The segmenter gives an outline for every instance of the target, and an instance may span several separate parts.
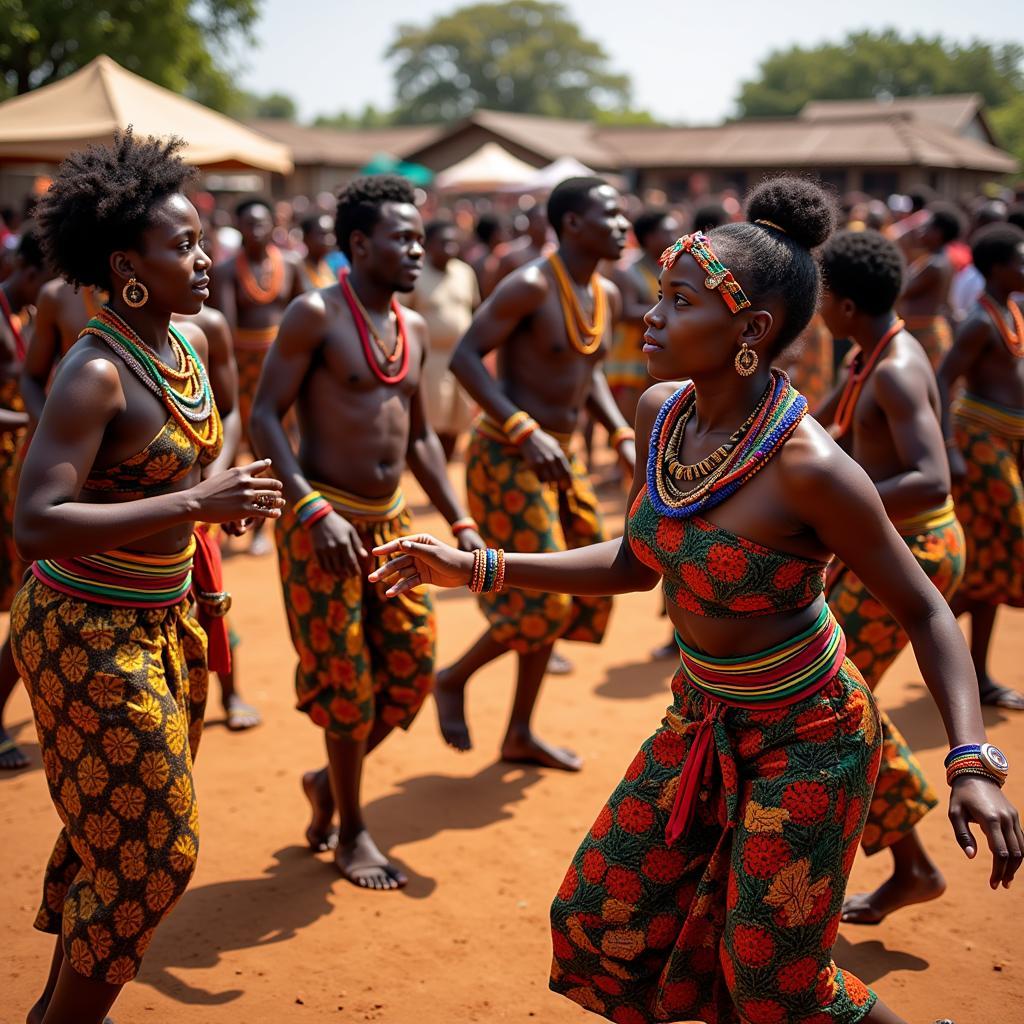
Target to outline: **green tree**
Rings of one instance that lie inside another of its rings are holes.
[[[994,44],[977,41],[962,45],[939,38],[902,37],[893,29],[883,31],[850,33],[841,43],[828,43],[808,48],[797,46],[771,53],[761,64],[756,78],[743,84],[738,101],[739,112],[743,117],[787,116],[797,113],[809,99],[869,99],[886,95],[905,96],[979,92],[991,108],[1010,102],[1024,90],[1024,48],[1017,44]]]
[[[1024,93],[1020,93],[1008,102],[990,111],[989,118],[994,134],[1002,147],[1014,155],[1024,169]]]
[[[333,115],[318,115],[314,122],[314,126],[353,130],[358,129],[366,129],[386,127],[395,123],[393,113],[379,110],[372,104],[368,103],[364,107],[362,112],[357,114],[346,111],[341,111]]]
[[[629,77],[609,71],[607,54],[598,43],[585,37],[562,4],[537,0],[513,0],[507,3],[479,3],[461,8],[422,27],[401,25],[385,56],[396,62],[395,77],[397,99],[396,120],[401,123],[450,121],[469,114],[475,107],[575,118],[591,118],[601,109],[627,108],[630,91]]]
[[[233,116],[246,119],[257,118],[296,121],[298,114],[297,107],[293,98],[286,94],[278,92],[261,95],[244,92],[238,98],[229,111]]]
[[[107,54],[118,63],[152,81],[222,110],[238,100],[229,61],[230,47],[238,40],[248,40],[258,15],[260,0],[103,0],[102,5],[71,0],[0,0],[0,89],[11,95],[28,91],[68,75],[101,54]]]

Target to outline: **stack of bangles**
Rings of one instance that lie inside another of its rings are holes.
[[[965,744],[953,748],[946,757],[944,763],[949,785],[958,777],[966,775],[977,775],[992,779],[1002,788],[1008,775],[1009,767],[1008,761],[1003,752],[993,745],[986,743],[981,745],[975,744]]]
[[[479,533],[479,527],[474,518],[470,516],[466,516],[458,519],[452,523],[450,528],[452,535],[457,539],[461,533],[470,530]]]
[[[502,431],[513,445],[519,446],[533,433],[539,429],[539,424],[525,411],[519,410],[510,416],[502,425]]]
[[[309,492],[294,505],[294,512],[299,523],[307,529],[332,512],[332,505],[316,490]]]
[[[609,436],[609,446],[617,452],[623,443],[635,440],[635,433],[633,429],[627,426],[623,426],[615,429]]]
[[[487,548],[474,550],[474,563],[470,581],[470,590],[475,593],[483,593],[500,592],[504,589],[505,577],[505,551],[500,549]]]

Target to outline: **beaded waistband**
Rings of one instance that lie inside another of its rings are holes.
[[[821,688],[835,676],[845,657],[847,643],[839,625],[826,604],[815,624],[809,629],[790,640],[761,652],[738,658],[713,658],[691,648],[676,634],[682,668],[688,682],[701,693],[732,706],[760,709],[786,706]]]
[[[377,499],[367,498],[337,489],[321,483],[310,481],[311,486],[317,491],[331,504],[335,511],[349,519],[371,522],[386,522],[396,518],[406,509],[406,501],[404,493],[400,488],[396,489],[391,496]]]
[[[948,496],[943,505],[911,517],[892,521],[893,525],[902,536],[909,536],[951,525],[956,519],[953,498]]]
[[[502,429],[500,425],[485,415],[481,415],[475,422],[475,429],[483,436],[491,440],[497,441],[513,447],[514,446]],[[565,433],[546,430],[543,431],[555,439],[567,452],[572,442],[573,433]]]
[[[193,536],[185,550],[167,555],[138,553],[119,549],[94,555],[60,559],[45,559],[34,562],[31,568],[35,577],[53,589],[79,600],[120,607],[147,608],[170,607],[180,602],[188,593],[192,584],[192,566],[196,543]]]
[[[1003,437],[1015,440],[1024,439],[1024,409],[1012,409],[978,397],[969,393],[965,393],[954,402],[952,411],[955,416],[966,421],[975,423]]]
[[[257,328],[250,328],[236,327],[234,338],[234,348],[241,350],[265,350],[271,346],[278,333],[278,325]]]

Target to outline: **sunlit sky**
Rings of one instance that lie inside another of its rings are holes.
[[[565,4],[587,35],[603,44],[613,70],[630,74],[634,88],[634,105],[672,123],[714,123],[733,113],[740,83],[753,75],[761,59],[774,49],[837,40],[851,30],[892,26],[904,33],[938,34],[961,43],[976,38],[994,42],[1024,41],[1024,3],[1014,0],[864,0],[854,3],[820,0],[677,0],[568,0]],[[393,105],[392,68],[382,57],[399,23],[421,24],[466,4],[455,0],[263,0],[263,15],[257,30],[257,45],[239,55],[244,66],[240,85],[254,92],[284,91],[298,102],[301,120],[343,109],[359,112],[368,101],[383,109]]]

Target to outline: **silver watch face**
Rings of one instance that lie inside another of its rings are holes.
[[[992,744],[987,743],[982,745],[979,754],[980,757],[987,767],[1000,774],[1004,775],[1008,773],[1009,769],[1008,760],[1002,751],[997,747]]]

